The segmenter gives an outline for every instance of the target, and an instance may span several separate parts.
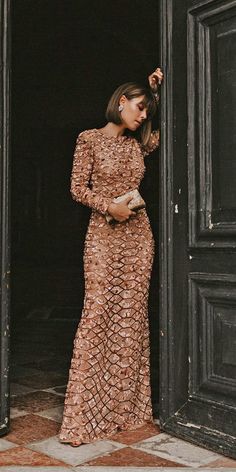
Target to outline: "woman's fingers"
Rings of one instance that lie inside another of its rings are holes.
[[[159,83],[160,84],[163,79],[163,74],[160,70],[159,72],[154,72],[153,76],[154,74],[155,78],[156,76]]]
[[[131,216],[129,217],[136,216],[136,212],[132,210],[131,211],[129,216]]]
[[[131,196],[127,196],[125,200],[125,203],[127,204],[134,198]]]
[[[108,211],[111,215],[115,219],[120,222],[128,220],[130,216],[132,216],[136,214],[136,213],[129,209],[128,204],[133,197],[128,196],[122,203],[116,203],[112,202],[108,207]]]
[[[163,74],[160,68],[157,68],[148,78],[150,87],[155,93],[157,90],[159,85],[161,85],[163,78]]]
[[[150,78],[153,85],[155,85],[155,83],[161,84],[161,83],[163,79],[163,74],[160,68],[158,68],[151,74]]]

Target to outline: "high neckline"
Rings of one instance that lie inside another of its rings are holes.
[[[96,131],[102,136],[109,139],[114,139],[117,140],[115,139],[119,140],[126,139],[129,137],[126,135],[114,136],[110,136],[104,133],[97,128],[95,128],[95,132]]]

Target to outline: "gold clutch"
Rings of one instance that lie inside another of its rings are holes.
[[[146,206],[145,202],[137,189],[134,189],[122,195],[117,197],[112,200],[113,203],[121,203],[127,199],[127,197],[132,197],[128,204],[128,208],[132,210],[138,210],[144,208]],[[106,218],[107,222],[115,221],[111,215],[106,215]]]

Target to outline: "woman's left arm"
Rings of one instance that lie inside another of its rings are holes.
[[[163,78],[163,74],[160,68],[157,68],[153,73],[148,76],[148,81],[152,92],[158,104],[159,101],[159,94],[158,89],[162,82]],[[157,130],[153,130],[150,136],[148,143],[143,148],[143,152],[144,156],[148,155],[149,154],[155,150],[159,145],[160,136],[159,129]]]
[[[162,84],[163,78],[163,73],[160,68],[157,68],[155,71],[148,76],[148,80],[151,90],[155,97],[158,103],[159,99],[158,87]]]

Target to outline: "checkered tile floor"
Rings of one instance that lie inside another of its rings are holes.
[[[17,339],[13,339],[14,352],[12,356],[11,381],[11,429],[9,434],[0,439],[0,472],[32,472],[66,472],[70,471],[85,472],[119,472],[184,471],[199,469],[203,472],[209,470],[236,471],[236,461],[227,458],[208,450],[196,446],[161,432],[158,425],[148,425],[131,431],[116,434],[109,440],[104,440],[74,448],[72,446],[59,443],[57,436],[61,421],[65,389],[68,373],[73,335],[70,328],[66,334],[66,325],[63,329],[57,323],[53,325],[49,336],[45,339],[46,328],[42,329],[43,339],[39,335],[39,328],[34,330],[35,321],[31,326],[28,321],[24,326],[21,322]],[[56,339],[60,336],[60,342]]]
[[[66,380],[61,373],[44,371],[34,368],[17,366],[11,386],[11,432],[0,440],[0,470],[7,471],[27,472],[32,470],[58,472],[65,472],[69,470],[88,472],[96,472],[153,471],[182,470],[186,471],[198,468],[202,470],[215,470],[222,467],[226,471],[236,470],[236,461],[227,458],[179,439],[170,436],[160,431],[158,424],[141,427],[129,432],[118,433],[109,440],[104,440],[74,448],[68,445],[58,443],[57,435],[61,420]]]

